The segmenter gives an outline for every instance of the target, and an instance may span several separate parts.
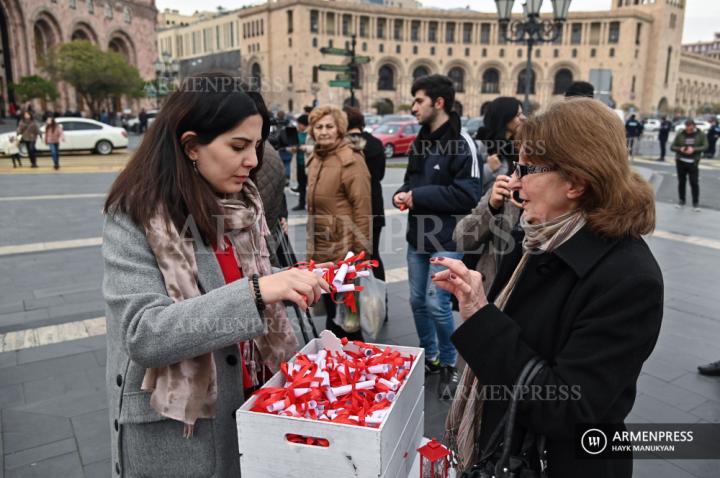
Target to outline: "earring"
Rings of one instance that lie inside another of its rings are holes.
[[[197,162],[198,164],[198,160],[191,160],[193,169],[196,174],[200,173],[199,172]]]

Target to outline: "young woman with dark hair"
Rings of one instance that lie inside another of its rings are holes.
[[[59,150],[60,142],[64,140],[64,134],[62,126],[56,122],[55,118],[51,116],[47,121],[44,137],[44,140],[50,149],[54,169],[59,170]]]
[[[273,273],[265,237],[268,231],[259,194],[251,176],[261,157],[269,127],[261,96],[245,92],[230,76],[208,74],[188,79],[168,99],[131,161],[113,184],[105,206],[106,217],[103,238],[105,270],[103,290],[107,306],[108,365],[107,379],[112,437],[113,476],[240,476],[234,412],[243,402],[243,388],[252,388],[263,371],[275,371],[298,347],[282,301],[292,301],[304,308],[318,301],[327,284],[310,272],[296,269]]]

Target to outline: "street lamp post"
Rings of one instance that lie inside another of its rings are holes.
[[[169,52],[163,52],[162,56],[155,60],[154,65],[156,76],[156,106],[159,110],[160,106],[161,86],[166,86],[166,84],[175,79],[179,73],[179,65],[178,61],[172,58]]]
[[[541,19],[539,13],[543,0],[527,0],[523,5],[523,18],[512,20],[510,15],[515,0],[495,0],[499,21],[505,41],[517,43],[525,43],[527,47],[527,63],[524,78],[524,101],[523,108],[526,114],[530,111],[530,81],[532,69],[532,51],[535,43],[552,42],[560,36],[561,27],[566,20],[571,0],[551,0],[554,14],[553,21]]]

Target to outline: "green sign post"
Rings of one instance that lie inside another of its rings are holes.
[[[323,47],[319,49],[322,54],[327,54],[345,56],[352,56],[352,51],[340,48],[328,47]]]
[[[356,35],[352,34],[350,49],[327,47],[319,48],[322,54],[336,55],[350,57],[349,64],[322,64],[318,65],[318,71],[339,72],[335,79],[328,82],[329,86],[349,89],[351,105],[356,106],[356,101],[354,91],[355,88],[359,88],[359,65],[370,63],[370,57],[366,56],[356,56]]]
[[[320,71],[343,72],[347,72],[351,69],[350,65],[344,65],[326,64],[322,64],[317,67]]]
[[[366,64],[370,62],[370,57],[366,56],[356,56],[354,59],[354,63],[357,64]]]
[[[343,88],[350,89],[352,88],[352,84],[350,80],[330,80],[328,83],[329,86],[334,87],[339,87]]]

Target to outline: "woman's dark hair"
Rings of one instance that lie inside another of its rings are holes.
[[[439,97],[444,98],[444,111],[449,115],[453,108],[455,100],[455,89],[452,80],[446,76],[438,74],[434,74],[421,77],[415,80],[411,89],[411,93],[414,97],[417,91],[423,90],[427,96],[431,99],[434,104]]]
[[[348,119],[348,130],[354,129],[358,129],[362,130],[365,126],[364,116],[359,108],[353,107],[346,107],[343,109]]]
[[[56,131],[54,130],[57,128],[58,124],[56,121],[54,116],[50,116],[49,119],[50,120],[47,125],[46,128],[46,130]]]
[[[263,144],[269,132],[269,124],[266,107],[259,93],[249,91],[236,79],[226,74],[206,73],[185,78],[177,91],[170,95],[130,161],[114,182],[109,193],[104,207],[105,213],[113,214],[119,212],[126,214],[137,224],[145,227],[161,207],[168,214],[167,221],[172,221],[178,230],[182,230],[188,216],[192,218],[203,238],[208,239],[217,237],[217,222],[215,217],[223,214],[216,194],[203,177],[195,171],[185,152],[188,142],[181,144],[180,138],[186,132],[191,131],[197,134],[191,141],[196,144],[207,145],[218,136],[232,129],[249,116],[259,114],[263,117],[262,142],[257,146],[258,161],[262,160]]]
[[[484,126],[478,129],[476,139],[482,141],[486,144],[488,155],[497,154],[502,158],[511,161],[517,156],[513,142],[508,140],[506,136],[507,130],[507,124],[517,116],[519,109],[522,105],[520,101],[513,97],[498,97],[488,104],[483,118]]]

